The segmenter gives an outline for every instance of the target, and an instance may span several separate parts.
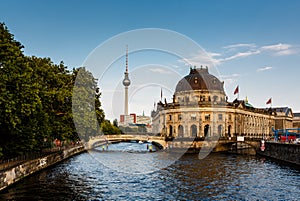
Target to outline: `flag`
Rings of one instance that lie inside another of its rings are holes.
[[[266,103],[267,105],[272,103],[272,98],[270,98]]]
[[[239,87],[238,85],[234,91],[234,95],[238,93],[239,93]]]

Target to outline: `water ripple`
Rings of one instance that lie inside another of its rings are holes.
[[[146,174],[132,174],[119,172],[109,168],[95,160],[95,157],[103,157],[110,161],[114,157],[129,157],[131,153],[116,152],[111,150],[111,152],[94,152],[94,156],[88,153],[84,153],[71,158],[62,163],[45,170],[25,179],[12,187],[0,193],[0,200],[112,200],[297,200],[300,196],[300,171],[296,169],[278,164],[271,161],[256,157],[221,154],[212,154],[203,160],[199,160],[197,155],[185,155],[173,164],[161,170]],[[148,153],[142,153],[143,159],[142,163],[148,163],[145,165],[159,167],[164,161],[159,160],[169,160],[170,155],[163,153],[160,155],[156,155]],[[134,162],[134,156],[130,159],[135,163],[126,163],[126,158],[123,158],[124,164],[115,164],[121,167],[125,166],[134,173],[136,167],[142,162],[138,156]]]

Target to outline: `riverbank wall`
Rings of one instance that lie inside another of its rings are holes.
[[[18,181],[28,176],[48,167],[60,162],[72,156],[80,153],[85,151],[85,150],[84,146],[75,146],[77,147],[73,147],[66,149],[60,151],[46,156],[41,158],[36,159],[25,162],[24,163],[0,172],[0,191],[4,189]]]
[[[286,143],[288,144],[283,143],[271,142],[265,142],[265,147],[264,151],[261,151],[261,150],[257,152],[259,155],[267,157],[280,161],[291,164],[296,165],[300,167],[300,145],[298,144],[292,144]]]

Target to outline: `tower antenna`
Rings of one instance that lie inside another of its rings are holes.
[[[126,73],[128,73],[128,45],[126,45]]]

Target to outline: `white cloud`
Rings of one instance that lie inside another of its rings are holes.
[[[233,49],[245,47],[249,48],[253,48],[257,46],[256,45],[252,43],[251,44],[245,43],[238,43],[240,44],[235,44],[222,47],[225,49]]]
[[[220,75],[220,78],[226,83],[224,84],[228,84],[230,85],[237,82],[239,77],[242,75],[238,74],[232,74],[230,75]]]
[[[266,67],[258,68],[257,71],[258,72],[270,70],[274,67],[267,66],[269,67]]]
[[[178,60],[181,63],[183,63],[188,66],[214,66],[220,64],[219,59],[214,58],[214,57],[218,57],[222,55],[218,53],[208,52],[206,52],[206,54],[201,53],[203,52],[198,52],[200,53],[193,55],[189,58],[186,58]]]
[[[258,50],[254,50],[256,51],[239,52],[234,55],[220,60],[221,62],[228,61],[240,58],[247,57],[253,55],[259,54],[262,52]]]
[[[171,74],[172,72],[168,70],[161,68],[151,68],[148,70],[155,73],[164,74]]]
[[[225,62],[237,59],[244,58],[254,55],[258,55],[264,53],[264,52],[268,53],[268,52],[275,56],[284,56],[298,53],[300,49],[292,45],[288,44],[280,43],[272,45],[268,45],[260,47],[258,47],[253,43],[237,43],[239,44],[234,44],[222,47],[225,49],[231,50],[225,54],[218,53],[212,52],[207,52],[207,54],[199,53],[188,58],[182,59],[178,61],[188,66],[202,66],[200,65],[209,66],[215,66]],[[235,54],[231,55],[229,54],[230,52]],[[265,70],[269,70],[271,69],[267,69]]]
[[[213,52],[207,52],[207,54],[211,57],[218,57],[222,56],[222,54]]]
[[[282,50],[275,53],[273,54],[276,56],[284,56],[296,54],[299,52],[297,49],[288,49],[286,50]]]
[[[288,49],[292,46],[288,44],[284,44],[280,43],[279,44],[266,46],[261,47],[262,50],[278,51],[280,51]]]
[[[242,76],[239,74],[234,74],[230,75],[220,75],[220,77],[224,79],[229,78],[236,78]]]
[[[260,49],[263,51],[269,52],[274,55],[277,56],[285,56],[289,55],[296,54],[299,52],[299,49],[289,44],[284,44],[280,43],[275,45],[262,46]]]

